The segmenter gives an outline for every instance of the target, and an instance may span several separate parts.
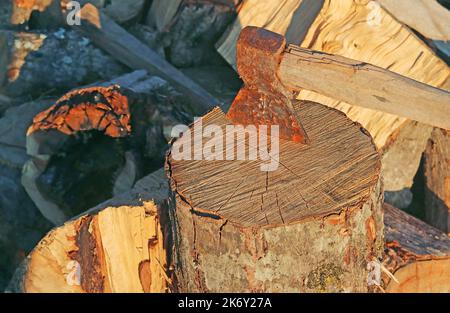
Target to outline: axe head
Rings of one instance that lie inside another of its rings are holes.
[[[259,126],[260,125],[278,125],[280,138],[287,140],[305,144],[310,142],[300,122],[294,112],[291,100],[293,94],[283,86],[278,76],[278,70],[286,44],[285,37],[258,27],[248,26],[241,31],[237,44],[237,66],[238,72],[244,82],[244,86],[239,92],[226,115],[234,124]]]

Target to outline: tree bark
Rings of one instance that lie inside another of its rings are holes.
[[[176,198],[174,241],[175,247],[174,266],[179,290],[187,292],[254,292],[283,292],[346,291],[361,292],[368,291],[366,263],[381,256],[383,242],[382,189],[380,179],[380,159],[371,138],[359,124],[351,121],[338,111],[310,102],[298,102],[294,107],[311,141],[311,145],[306,146],[284,141],[280,145],[280,167],[274,172],[261,172],[260,161],[194,161],[174,159],[173,152],[167,157],[167,166],[173,192]],[[228,123],[220,109],[215,109],[202,119],[203,126],[217,125],[223,128]],[[177,142],[189,145],[190,132],[184,134]],[[227,150],[235,147],[227,146]]]

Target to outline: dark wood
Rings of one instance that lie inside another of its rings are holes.
[[[116,23],[101,12],[91,4],[86,4],[80,12],[82,21],[80,26],[73,26],[87,36],[98,46],[110,54],[119,61],[133,69],[146,69],[151,73],[159,76],[165,79],[174,85],[178,90],[186,95],[191,100],[193,105],[199,113],[205,112],[212,107],[221,103],[218,100],[162,58],[154,51],[141,42]]]

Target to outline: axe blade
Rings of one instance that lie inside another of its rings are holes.
[[[239,92],[226,115],[234,124],[247,125],[265,125],[269,126],[278,125],[280,138],[287,140],[305,144],[310,143],[307,134],[295,115],[291,99],[293,95],[280,81],[277,74],[282,55],[286,46],[285,37],[258,27],[249,26],[242,30],[237,43],[237,64],[238,72],[244,82],[244,86]]]

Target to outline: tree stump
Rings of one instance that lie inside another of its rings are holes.
[[[279,167],[276,171],[265,172],[260,169],[263,160],[182,160],[174,158],[174,149],[176,145],[194,149],[197,142],[189,142],[198,121],[174,143],[166,161],[172,191],[175,196],[174,221],[174,265],[179,291],[188,292],[310,292],[327,291],[364,292],[372,290],[367,283],[368,272],[366,268],[368,262],[381,256],[383,249],[382,187],[380,180],[380,158],[371,137],[360,124],[353,122],[337,110],[313,102],[295,102],[295,110],[311,141],[311,145],[302,145],[285,141],[280,141]],[[216,108],[201,119],[203,127],[216,124],[224,131],[228,123],[223,112]],[[225,149],[215,151],[217,156],[229,149],[238,149],[240,144],[254,150],[248,136],[235,147],[230,141],[224,145]],[[212,139],[202,138],[203,147]]]

